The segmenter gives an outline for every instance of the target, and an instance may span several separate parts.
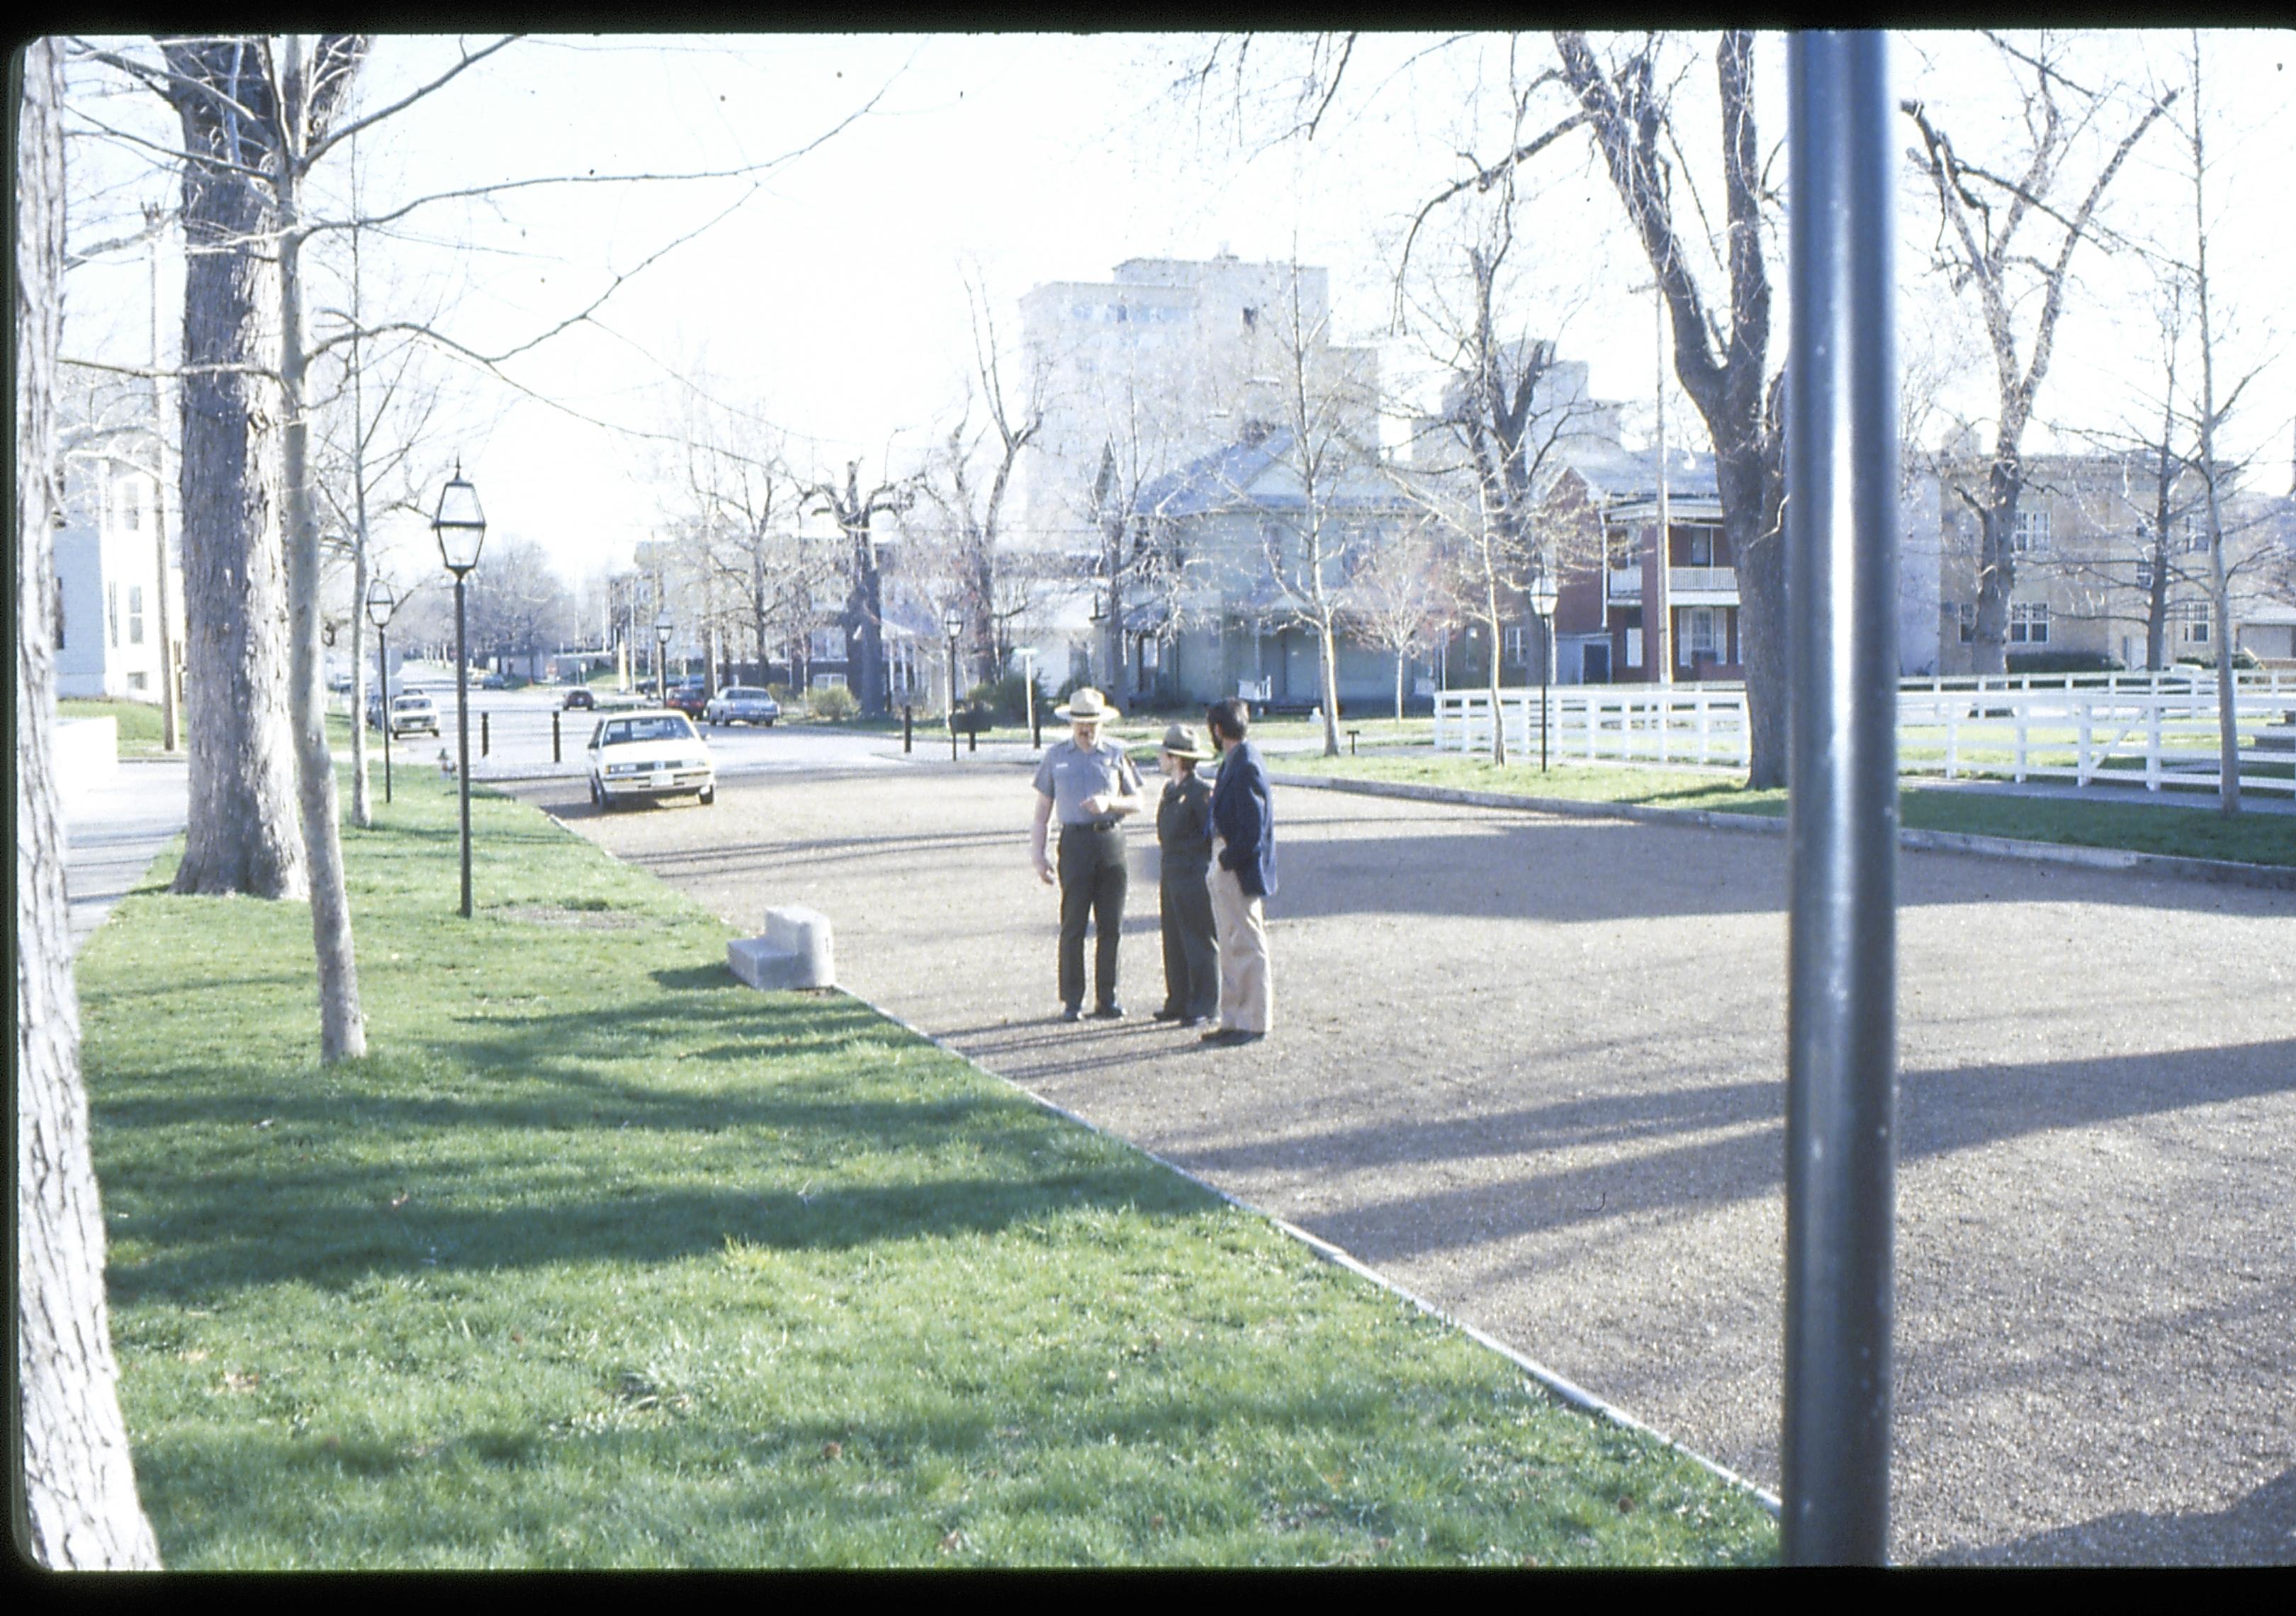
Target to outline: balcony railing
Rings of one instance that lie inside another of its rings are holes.
[[[1735,594],[1737,586],[1734,570],[1728,567],[1670,566],[1668,582],[1669,596],[1700,594]],[[1613,568],[1610,570],[1608,598],[1613,601],[1635,601],[1642,598],[1644,576],[1640,568]]]

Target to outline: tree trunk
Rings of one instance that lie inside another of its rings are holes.
[[[338,790],[327,733],[321,627],[321,559],[309,467],[301,278],[300,178],[292,138],[281,143],[277,181],[282,227],[279,251],[284,492],[289,534],[291,694],[298,766],[298,798],[309,873],[310,907],[319,993],[322,1062],[362,1057],[366,1052],[355,951],[340,841]],[[291,42],[287,71],[291,97],[299,101],[302,65],[299,52]]]
[[[90,1151],[88,1107],[78,1066],[79,1021],[71,971],[61,819],[51,752],[54,706],[53,594],[56,369],[61,349],[65,184],[61,113],[62,77],[53,41],[37,40],[24,53],[17,172],[15,682],[17,1212],[16,1297],[20,1463],[28,1548],[41,1565],[62,1570],[158,1569],[158,1546],[137,1497],[130,1449],[118,1397],[104,1288],[105,1234]]]
[[[183,211],[186,244],[180,463],[189,790],[186,847],[173,890],[300,899],[308,890],[304,847],[295,823],[292,742],[288,710],[285,561],[265,449],[276,414],[272,386],[271,267],[256,250],[273,221],[260,191],[240,174],[192,161],[184,166]],[[177,102],[187,150],[221,154],[224,138],[209,98],[187,89]],[[171,46],[171,66],[194,76],[202,64]]]

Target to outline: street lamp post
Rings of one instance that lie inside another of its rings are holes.
[[[1543,570],[1533,582],[1529,592],[1530,603],[1542,625],[1544,643],[1542,655],[1540,728],[1542,773],[1548,770],[1548,730],[1551,715],[1550,689],[1552,655],[1554,647],[1553,620],[1559,593],[1553,573]]]
[[[674,628],[674,619],[670,611],[665,606],[658,614],[654,624],[657,641],[657,669],[658,696],[661,705],[667,707],[667,646]]]
[[[444,486],[432,523],[445,566],[455,578],[456,682],[460,841],[460,914],[465,920],[472,916],[467,706],[466,576],[478,563],[487,525],[474,487],[463,477],[458,457],[454,477]]]
[[[384,579],[379,574],[371,579],[365,603],[367,615],[377,634],[379,676],[379,711],[383,741],[386,803],[392,801],[390,694],[388,675],[387,626],[398,603]],[[357,715],[353,722],[364,722],[364,715]]]
[[[953,605],[944,611],[944,627],[948,639],[948,727],[952,762],[957,761],[956,706],[957,702],[957,659],[959,640],[964,628],[964,614]]]

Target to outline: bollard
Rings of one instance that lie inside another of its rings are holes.
[[[1357,755],[1357,742],[1360,733],[1360,729],[1351,728],[1346,732],[1349,739],[1349,747],[1350,758]]]
[[[562,716],[559,710],[553,710],[552,717],[553,759],[554,765],[562,763],[561,720]]]
[[[903,742],[905,756],[912,751],[914,710],[913,706],[905,703],[903,710]]]
[[[481,757],[487,757],[490,751],[488,713],[481,712]]]
[[[1042,747],[1041,734],[1041,709],[1034,703],[1032,699],[1030,713],[1031,742],[1032,748],[1040,751]]]
[[[967,752],[977,753],[978,744],[979,725],[975,723],[968,726],[968,741]]]

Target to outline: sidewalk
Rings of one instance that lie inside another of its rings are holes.
[[[65,881],[70,909],[70,945],[74,956],[121,896],[140,882],[153,860],[185,826],[188,808],[188,762],[181,758],[160,759],[122,759],[113,782],[65,798],[61,808],[67,846]]]

